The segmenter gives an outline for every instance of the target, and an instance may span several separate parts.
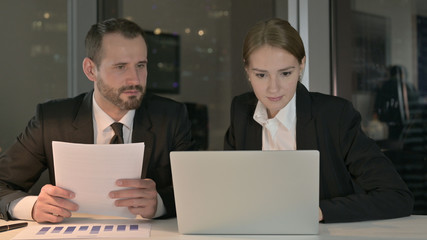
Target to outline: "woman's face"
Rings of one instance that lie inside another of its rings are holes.
[[[249,57],[249,63],[245,69],[249,77],[250,82],[257,98],[264,104],[267,109],[269,118],[275,117],[277,113],[289,103],[295,93],[300,74],[301,74],[305,65],[305,56],[303,59],[301,65],[298,61],[297,58],[287,51],[280,48],[264,45],[255,50]]]

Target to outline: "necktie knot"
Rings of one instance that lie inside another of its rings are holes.
[[[124,143],[123,138],[123,124],[119,122],[114,122],[114,123],[110,125],[115,133],[110,142],[110,144],[122,144]]]

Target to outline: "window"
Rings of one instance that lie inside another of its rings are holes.
[[[415,198],[414,214],[427,214],[427,208],[427,112],[427,94],[426,90],[427,78],[425,71],[427,67],[427,52],[425,48],[427,40],[427,7],[424,1],[412,0],[393,0],[389,1],[373,0],[348,0],[334,2],[335,9],[333,23],[336,43],[335,48],[336,52],[334,69],[336,74],[336,94],[349,99],[360,112],[363,120],[362,127],[366,134],[375,140],[384,153],[392,160],[400,174],[414,194]]]
[[[29,119],[34,115],[36,104],[50,99],[67,97],[67,0],[42,0],[26,1],[6,0],[0,2],[0,13],[3,19],[0,23],[0,27],[3,32],[0,42],[2,49],[2,63],[0,67],[1,78],[0,97],[0,103],[2,114],[0,114],[0,137],[0,152],[10,146],[26,125]]]

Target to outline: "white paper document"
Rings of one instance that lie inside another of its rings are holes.
[[[109,198],[109,191],[124,189],[115,185],[116,179],[137,179],[141,178],[144,152],[144,143],[120,144],[77,144],[53,141],[52,143],[54,162],[55,180],[56,186],[75,192],[75,198],[71,200],[79,205],[79,209],[77,212],[100,215],[117,216],[132,218],[136,217],[130,213],[127,207],[116,207],[114,204],[115,199]]]
[[[31,226],[22,231],[13,238],[15,240],[21,239],[19,240],[29,239],[33,240],[40,239],[90,239],[94,238],[98,239],[105,238],[113,238],[117,239],[132,238],[148,238],[150,235],[151,227],[151,223],[138,223],[124,224],[120,223],[102,224],[92,223],[94,224],[43,224]]]

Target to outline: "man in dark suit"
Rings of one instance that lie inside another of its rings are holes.
[[[145,142],[144,160],[141,179],[119,179],[116,183],[124,190],[110,192],[109,197],[115,199],[116,207],[127,207],[131,213],[147,218],[175,216],[175,209],[169,155],[169,151],[190,150],[195,147],[191,135],[191,126],[185,105],[172,100],[145,93],[147,73],[147,48],[142,29],[133,22],[123,19],[110,19],[92,26],[86,37],[86,48],[87,56],[83,62],[83,69],[88,79],[94,82],[94,91],[68,99],[56,100],[38,105],[36,115],[32,118],[24,132],[18,137],[17,142],[0,157],[0,219],[33,219],[38,222],[61,222],[65,218],[70,217],[72,211],[76,211],[79,207],[71,201],[75,197],[73,192],[55,186],[52,150],[52,141],[93,144],[107,144],[113,138],[120,139],[118,143],[128,143]],[[52,184],[45,185],[38,196],[30,196],[27,192],[46,167],[49,171]],[[114,122],[124,134],[118,138],[112,126]],[[126,164],[125,158],[122,164]]]

